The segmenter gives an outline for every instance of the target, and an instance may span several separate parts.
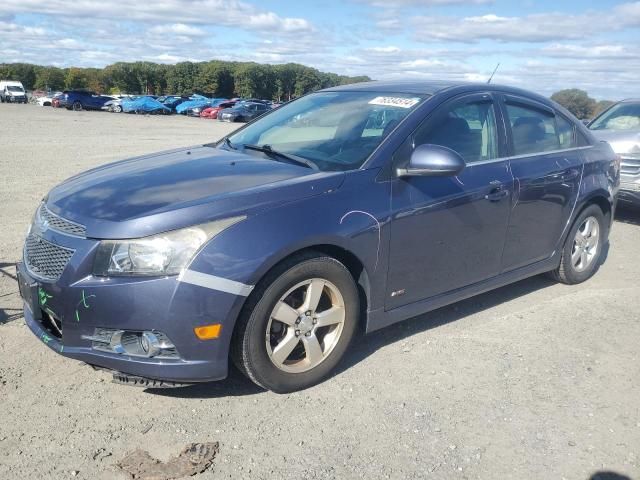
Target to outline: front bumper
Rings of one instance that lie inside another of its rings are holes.
[[[628,182],[622,181],[618,193],[618,201],[625,203],[640,206],[640,180],[636,182]]]
[[[68,278],[72,271],[82,272],[82,264],[71,265],[77,260],[73,258],[60,279],[54,283],[41,282],[31,274],[23,263],[18,264],[18,276],[43,292],[35,307],[44,311],[33,312],[31,306],[24,302],[25,323],[38,338],[56,353],[99,367],[145,378],[186,383],[220,380],[227,376],[228,362],[228,351],[233,324],[229,322],[238,299],[234,295],[180,282],[174,277],[146,279],[118,278],[98,278],[90,275],[70,283]],[[179,358],[140,357],[101,351],[93,348],[91,340],[86,338],[93,336],[96,328],[120,329],[130,331],[161,331],[175,344]],[[221,337],[211,340],[199,340],[194,333],[194,327],[220,322],[223,326]],[[49,312],[60,322],[62,335],[52,331],[47,321]]]

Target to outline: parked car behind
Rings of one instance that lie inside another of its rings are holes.
[[[21,82],[19,81],[2,80],[0,83],[0,101],[3,103],[22,103],[26,104],[28,100],[26,92]]]
[[[222,110],[233,107],[237,103],[234,101],[228,101],[220,104],[218,106],[205,108],[200,114],[200,118],[217,119],[218,113]]]
[[[171,110],[175,114],[177,106],[186,101],[189,100],[189,97],[171,95],[169,96],[159,97],[158,100]]]
[[[232,122],[247,122],[252,120],[265,113],[271,109],[267,104],[260,102],[249,102],[243,101],[234,105],[232,108],[224,109],[218,112],[217,117],[219,121]]]
[[[121,110],[126,113],[147,114],[170,114],[173,112],[169,108],[160,102],[155,98],[151,96],[140,96],[140,97],[125,99],[121,101]]]
[[[70,110],[78,111],[85,110],[101,110],[102,106],[107,102],[113,100],[112,97],[100,95],[90,91],[78,90],[73,90],[71,91],[65,91],[60,103],[63,106]]]
[[[604,259],[619,183],[619,160],[608,144],[596,140],[590,131],[562,107],[544,97],[519,89],[484,84],[371,82],[328,89],[304,96],[268,113],[215,144],[169,151],[106,165],[75,176],[51,190],[38,207],[25,242],[23,262],[17,268],[26,324],[43,343],[62,355],[114,371],[116,382],[157,386],[225,379],[230,358],[254,383],[280,393],[309,387],[330,375],[348,349],[360,324],[367,333],[474,295],[544,272],[565,284],[577,284],[592,277]],[[295,125],[297,118],[307,118],[317,111],[333,123]]]
[[[60,92],[55,94],[52,98],[52,107],[55,108],[59,108],[63,106],[62,104],[64,100],[64,92]]]
[[[596,138],[609,142],[616,153],[621,156],[621,182],[619,196],[619,201],[640,206],[640,99],[628,99],[615,104],[603,112],[590,123],[588,127]]]

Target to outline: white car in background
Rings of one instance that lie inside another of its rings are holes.
[[[52,106],[53,98],[58,95],[62,95],[62,92],[57,92],[49,94],[42,96],[41,96],[35,99],[35,103],[40,106],[43,107],[48,106]]]
[[[122,94],[118,94],[114,95],[109,95],[114,99],[105,103],[101,108],[102,110],[111,112],[120,113],[122,112],[122,100],[132,98],[134,97],[134,95]]]

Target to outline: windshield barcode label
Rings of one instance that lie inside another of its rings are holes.
[[[413,98],[391,97],[380,96],[375,98],[368,102],[369,104],[403,108],[407,109],[412,107],[417,104],[421,100],[418,98]]]

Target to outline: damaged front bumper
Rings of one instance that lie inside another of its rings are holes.
[[[116,382],[150,387],[175,386],[224,379],[227,375],[229,342],[232,328],[223,328],[221,337],[214,340],[200,340],[194,334],[194,327],[217,320],[223,324],[229,315],[230,299],[218,298],[209,290],[202,291],[201,287],[180,283],[175,276],[149,279],[99,278],[89,276],[71,284],[61,280],[55,283],[43,282],[33,277],[23,263],[18,263],[17,270],[24,307],[24,317],[27,325],[36,337],[56,353],[114,372]],[[141,346],[143,332],[155,333],[161,347],[168,347],[161,353],[147,358]]]

